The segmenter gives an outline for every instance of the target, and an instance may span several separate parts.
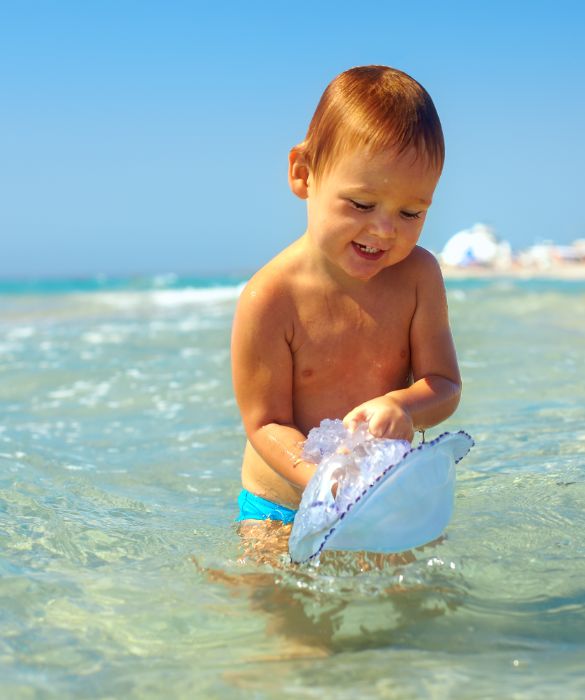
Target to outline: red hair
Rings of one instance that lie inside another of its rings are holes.
[[[345,152],[359,147],[374,152],[396,147],[400,154],[412,145],[418,155],[425,154],[440,171],[443,165],[445,153],[443,134],[439,118],[430,96],[420,84],[404,72],[389,67],[376,65],[352,68],[338,75],[325,89],[311,121],[305,140],[299,147],[316,180]]]

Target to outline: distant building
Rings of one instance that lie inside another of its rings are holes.
[[[468,229],[463,230],[455,234],[448,240],[439,256],[440,263],[453,267],[461,267],[478,266],[503,269],[512,266],[512,248],[508,241],[499,240],[491,227],[478,223]]]
[[[543,270],[560,265],[585,262],[585,239],[575,240],[572,245],[558,245],[551,241],[544,241],[534,245],[520,252],[518,256],[518,261],[522,267],[535,268]]]

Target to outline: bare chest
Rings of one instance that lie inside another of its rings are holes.
[[[350,297],[324,294],[311,299],[298,308],[293,341],[291,348],[293,352],[294,380],[297,389],[322,389],[326,387],[336,386],[345,381],[348,387],[361,384],[367,393],[371,391],[406,383],[410,370],[410,354],[409,331],[415,307],[415,296],[405,291],[394,295],[387,295],[371,300],[366,304]]]

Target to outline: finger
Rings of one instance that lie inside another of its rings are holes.
[[[375,415],[370,419],[368,427],[369,431],[373,436],[378,438],[387,437],[390,430],[390,420],[379,414]]]
[[[367,415],[364,409],[358,409],[353,410],[347,414],[343,420],[344,426],[351,432],[353,432],[361,422],[367,421]]]
[[[372,435],[377,438],[396,439],[403,439],[412,442],[414,435],[413,427],[411,421],[407,420],[394,421],[391,417],[381,413],[373,416],[370,421],[369,426],[369,430]]]
[[[351,433],[353,433],[356,429],[360,422],[354,419],[350,419],[343,422],[347,430]]]

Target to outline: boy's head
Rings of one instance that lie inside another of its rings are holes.
[[[440,172],[444,159],[444,142],[440,120],[430,96],[422,86],[408,75],[398,70],[383,66],[364,66],[350,69],[337,76],[326,88],[314,114],[304,142],[297,147],[316,182],[344,154],[357,149],[363,149],[373,153],[393,149],[400,153],[412,147],[418,156],[424,156],[429,159],[429,163]]]

